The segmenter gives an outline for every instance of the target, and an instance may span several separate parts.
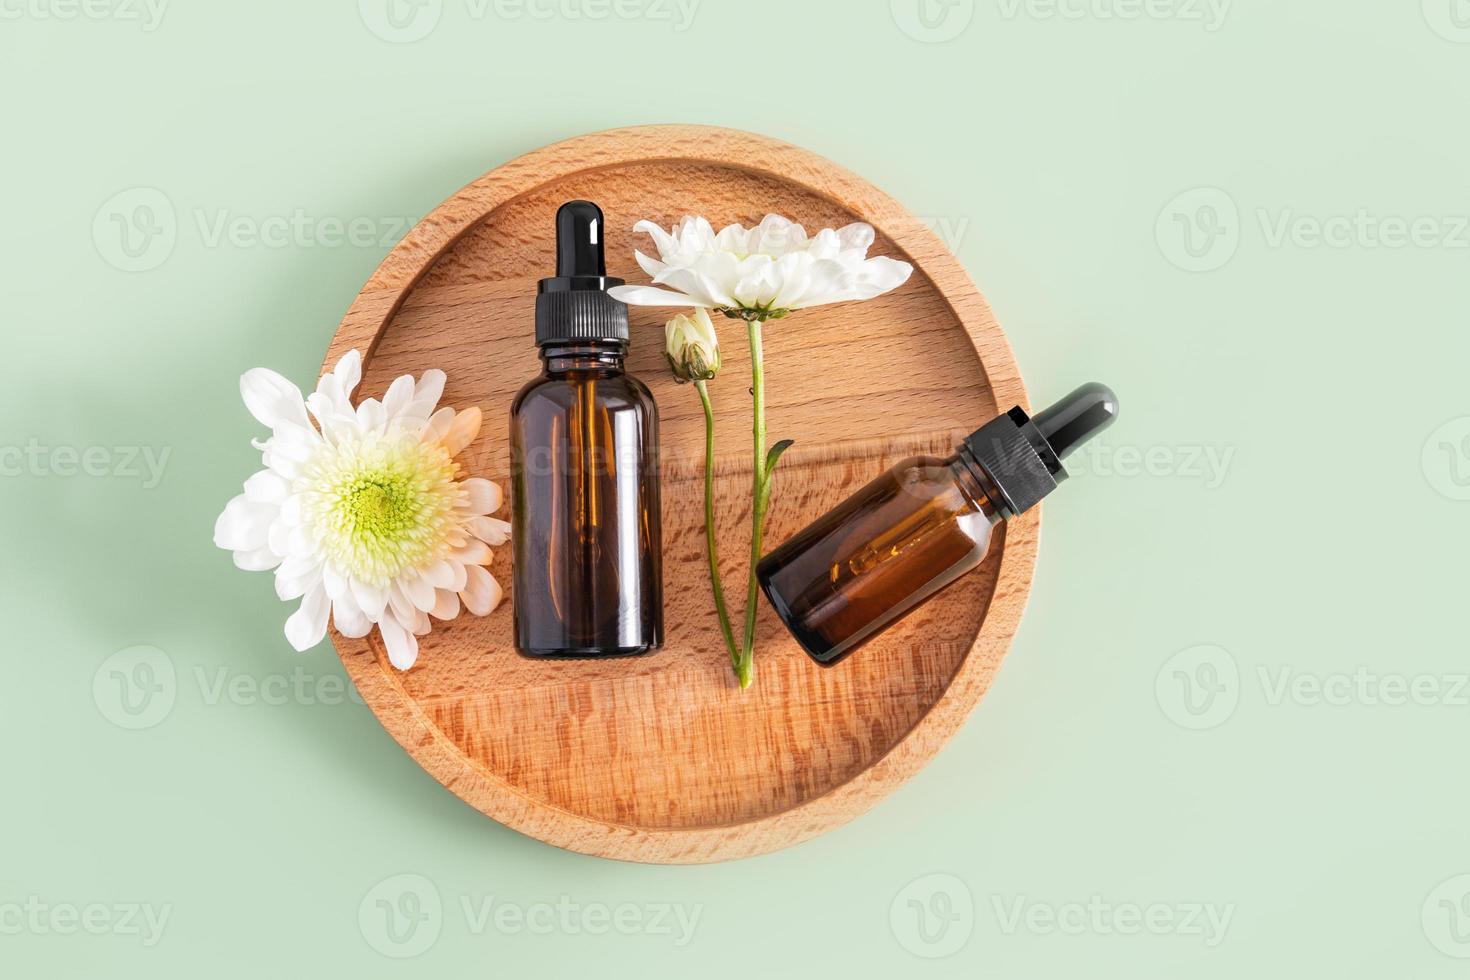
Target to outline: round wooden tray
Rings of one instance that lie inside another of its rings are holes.
[[[649,657],[595,663],[524,660],[513,651],[509,602],[487,617],[436,624],[411,672],[395,672],[378,640],[332,637],[348,673],[383,725],[415,760],[458,796],[497,821],[556,846],[605,857],[659,863],[708,862],[760,854],[811,838],[861,814],[921,768],[959,727],[986,689],[1014,633],[1029,589],[1039,527],[1035,515],[1010,523],[983,566],[843,663],[825,670],[807,659],[761,599],[755,685],[742,693],[733,680],[712,608],[702,543],[702,413],[693,387],[675,385],[664,363],[662,325],[672,311],[633,308],[630,370],[651,386],[661,411],[667,646]],[[652,125],[592,134],[546,147],[494,169],[441,204],[391,252],[356,299],[331,343],[326,366],[355,346],[366,358],[361,396],[380,395],[394,377],[439,366],[449,373],[443,404],[482,407],[486,425],[462,458],[471,472],[508,485],[507,416],[513,394],[540,371],[532,336],[536,281],[554,268],[553,214],[563,200],[598,201],[607,215],[609,273],[635,283],[648,281],[633,261],[633,248],[651,248],[630,226],[643,217],[671,226],[686,212],[751,224],[773,211],[815,229],[866,220],[878,232],[874,251],[912,261],[916,272],[902,288],[875,301],[800,311],[765,328],[770,439],[795,438],[777,473],[766,540],[772,547],[897,460],[917,452],[948,454],[960,436],[1026,397],[1012,355],[985,301],[938,239],[894,200],[823,158],[785,143],[728,129]],[[743,607],[749,511],[749,374],[743,324],[720,321],[725,370],[710,387],[717,409],[718,521],[725,582],[737,611]],[[509,591],[511,548],[498,548],[492,572]]]

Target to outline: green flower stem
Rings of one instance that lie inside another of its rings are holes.
[[[741,658],[735,640],[727,608],[718,562],[714,501],[714,418],[712,406],[705,381],[699,380],[694,382],[702,404],[705,418],[705,448],[704,493],[705,522],[707,553],[714,600],[724,639],[734,667],[738,674]]]
[[[747,320],[752,372],[754,466],[752,501],[751,546],[743,643],[739,657],[735,663],[735,671],[742,689],[749,687],[753,679],[753,660],[758,591],[756,568],[761,557],[763,528],[768,500],[764,383],[761,333],[762,323],[760,319]]]

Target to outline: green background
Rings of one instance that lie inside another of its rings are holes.
[[[0,0],[4,377],[0,406],[5,684],[0,687],[6,797],[0,816],[0,971],[8,976],[329,977],[349,975],[1166,977],[1462,975],[1470,952],[1470,791],[1465,788],[1464,544],[1470,520],[1470,395],[1465,391],[1470,4],[1154,0],[789,2],[702,0],[688,23],[670,2],[497,6],[454,0],[400,11],[427,36],[396,42],[382,1],[170,2],[157,19],[131,0]],[[489,822],[438,786],[338,687],[341,670],[328,644],[298,658],[285,643],[269,576],[240,574],[210,542],[213,519],[255,464],[236,378],[263,363],[309,385],[340,316],[402,226],[481,173],[525,151],[582,132],[644,122],[699,122],[749,129],[803,144],[868,178],[933,223],[993,303],[1037,402],[1095,376],[1120,391],[1125,415],[1048,510],[1035,588],[1019,636],[983,705],[935,762],[867,816],[801,847],[732,865],[664,869],[603,861],[555,850]],[[419,958],[399,960],[376,901],[408,891],[442,901]],[[354,244],[213,235],[222,219],[267,234],[298,213],[310,230],[366,218],[378,232]],[[175,669],[158,718],[128,715],[115,681]],[[477,920],[486,898],[536,916],[540,902],[579,909],[538,931]],[[642,925],[595,935],[597,910],[628,905]],[[125,905],[170,910],[162,935],[139,934]],[[91,915],[98,934],[65,931],[70,914]],[[692,937],[662,927],[698,912]]]

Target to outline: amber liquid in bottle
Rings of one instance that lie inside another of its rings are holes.
[[[657,407],[646,386],[624,372],[625,343],[606,341],[573,341],[542,346],[544,373],[521,390],[512,407],[510,433],[512,463],[515,582],[513,598],[516,645],[521,654],[538,657],[594,657],[638,655],[659,648],[663,637]]]
[[[759,563],[758,576],[767,596],[807,652],[822,664],[834,663],[984,560],[993,527],[1002,517],[985,488],[984,479],[961,452],[952,458],[916,457],[899,463],[766,557]]]
[[[1108,386],[1093,382],[1081,386],[1032,419],[1020,405],[996,417],[962,441],[951,458],[915,457],[897,465],[762,559],[756,572],[767,596],[787,627],[810,655],[825,666],[833,664],[982,562],[995,524],[1028,512],[1067,478],[1062,459],[1115,421],[1118,411],[1117,397]]]

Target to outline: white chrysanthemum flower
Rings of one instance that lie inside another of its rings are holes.
[[[658,260],[637,251],[636,258],[656,286],[623,285],[609,290],[615,298],[630,304],[655,306],[688,305],[707,308],[750,319],[775,319],[797,309],[832,303],[873,298],[904,283],[912,272],[911,264],[885,257],[866,258],[875,236],[871,225],[856,222],[838,230],[824,229],[809,239],[804,228],[779,215],[767,215],[758,226],[749,229],[734,223],[715,233],[707,218],[687,216],[669,232],[647,219],[636,224],[633,231],[649,233],[659,252]]]
[[[257,367],[241,377],[241,395],[251,414],[273,432],[265,442],[255,442],[266,468],[246,480],[243,494],[230,501],[215,525],[214,543],[233,552],[236,565],[245,570],[275,570],[276,591],[282,600],[302,599],[284,630],[295,650],[306,650],[324,639],[329,613],[342,635],[361,638],[377,625],[393,665],[406,670],[416,661],[419,637],[430,632],[430,618],[453,619],[463,607],[484,616],[499,603],[503,591],[485,567],[492,559],[490,547],[507,541],[511,525],[489,516],[502,506],[502,491],[485,478],[464,479],[454,457],[475,439],[482,423],[480,410],[436,409],[446,379],[443,371],[427,370],[417,384],[409,374],[395,379],[382,400],[367,399],[354,409],[349,397],[361,379],[361,357],[355,349],[346,354],[306,400],[296,386],[274,371]]]

